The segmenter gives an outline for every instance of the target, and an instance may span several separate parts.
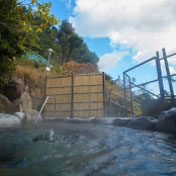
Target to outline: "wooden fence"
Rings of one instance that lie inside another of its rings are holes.
[[[104,73],[100,74],[77,75],[72,74],[71,76],[50,77],[46,77],[45,84],[45,97],[50,96],[45,108],[44,115],[46,117],[99,117],[103,117],[105,114],[105,77]]]

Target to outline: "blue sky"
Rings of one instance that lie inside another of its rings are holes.
[[[85,42],[88,46],[90,50],[94,52],[100,57],[101,57],[108,53],[113,53],[113,52],[115,48],[118,50],[119,50],[119,47],[117,45],[114,49],[114,47],[111,46],[111,42],[109,38],[107,37],[90,37],[84,36],[78,32],[79,36],[83,36]],[[51,13],[55,14],[59,19],[64,20],[68,20],[69,22],[69,18],[74,16],[73,11],[75,7],[76,6],[75,1],[63,0],[54,0],[56,1],[51,1],[52,3]],[[103,70],[100,68],[101,71],[104,71],[111,76],[112,76],[113,79],[117,79],[118,75],[122,76],[123,71],[136,64],[132,61],[131,56],[132,58],[132,52],[129,52],[129,55],[123,58],[123,61],[116,62],[110,69],[103,69]]]
[[[70,21],[78,34],[83,37],[90,50],[95,52],[100,57],[99,66],[100,71],[104,71],[115,79],[120,75],[122,79],[122,73],[129,68],[151,57],[155,56],[156,51],[160,51],[161,55],[161,49],[165,47],[168,53],[176,52],[175,44],[176,40],[175,36],[176,30],[176,15],[175,11],[176,7],[176,1],[174,0],[130,0],[88,0],[51,0],[52,6],[51,11],[58,19]],[[139,69],[134,72],[130,72],[130,75],[135,77],[138,83],[151,80],[157,78],[156,71],[153,62]],[[169,61],[172,74],[176,72],[176,58]],[[148,89],[157,89],[156,85]],[[42,0],[45,2],[50,2],[47,0]]]

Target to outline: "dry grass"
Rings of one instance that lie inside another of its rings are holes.
[[[33,96],[42,96],[44,87],[45,72],[40,69],[38,69],[34,67],[27,65],[17,65],[16,70],[16,75],[17,77],[22,79],[23,80],[25,85],[29,87],[30,93]]]

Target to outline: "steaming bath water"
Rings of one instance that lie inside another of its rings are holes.
[[[0,176],[50,176],[54,175],[59,176],[121,176],[147,176],[172,175],[176,175],[176,141],[173,136],[156,132],[152,132],[140,131],[127,128],[117,127],[111,125],[107,125],[87,123],[78,123],[61,122],[57,123],[44,123],[41,125],[34,128],[25,128],[15,131],[4,132],[0,134]]]

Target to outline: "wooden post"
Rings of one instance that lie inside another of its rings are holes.
[[[160,63],[159,52],[156,52],[156,60],[155,58],[156,62],[157,72],[158,76],[159,86],[160,91],[161,99],[164,99],[164,86],[162,77],[161,64]]]
[[[43,99],[47,98],[46,97],[46,92],[47,80],[47,75],[45,75],[44,88],[44,95]]]
[[[102,72],[102,76],[103,86],[103,108],[104,118],[106,114],[104,113],[106,113],[105,108],[105,74],[106,73]]]
[[[167,75],[168,82],[170,90],[172,105],[173,107],[175,103],[174,98],[174,92],[172,83],[170,71],[168,62],[165,48],[162,49],[163,55],[163,56],[165,64]]]
[[[54,98],[54,106],[55,114],[54,112],[56,118],[56,98]]]
[[[74,109],[74,74],[72,73],[71,79],[72,77],[71,82],[72,87],[71,90],[71,105],[70,114],[70,118],[73,118],[74,116],[74,111],[73,113]]]
[[[46,91],[47,81],[48,77],[47,79],[47,75],[45,75],[44,86],[44,94],[42,102],[42,104],[45,100],[47,95],[46,96]],[[45,116],[45,109],[44,107],[43,116]],[[45,105],[45,107],[46,107],[46,106]]]

